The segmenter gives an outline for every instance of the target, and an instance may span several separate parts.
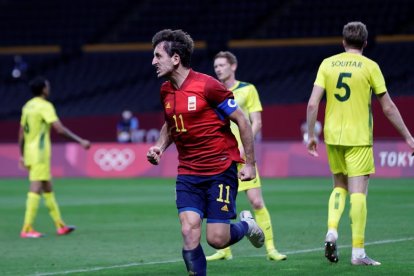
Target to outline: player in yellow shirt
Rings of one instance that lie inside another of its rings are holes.
[[[19,162],[20,167],[27,168],[29,172],[30,188],[27,196],[25,217],[23,226],[20,237],[25,238],[38,238],[44,235],[34,229],[33,225],[37,212],[41,195],[43,194],[45,204],[49,210],[50,215],[55,223],[58,235],[65,235],[71,233],[76,227],[66,225],[61,217],[59,207],[54,195],[52,186],[50,165],[51,155],[50,128],[51,126],[60,134],[72,140],[77,142],[87,150],[90,146],[90,142],[81,138],[73,133],[60,122],[56,114],[54,106],[47,99],[50,92],[50,86],[49,81],[42,77],[38,77],[30,82],[30,87],[34,97],[23,106],[19,132],[19,143],[21,155]]]
[[[262,125],[262,121],[261,117],[262,107],[257,90],[254,85],[236,80],[235,75],[237,68],[237,59],[235,55],[228,51],[222,51],[217,54],[214,59],[214,69],[218,79],[226,86],[226,88],[233,92],[236,102],[244,112],[251,122],[254,138],[260,132]],[[248,199],[254,211],[256,222],[265,234],[265,245],[267,252],[267,259],[275,261],[286,260],[287,256],[279,253],[275,247],[274,242],[273,232],[270,215],[265,205],[261,190],[261,183],[256,166],[256,179],[249,181],[239,181],[239,186],[238,191],[245,191]],[[213,255],[206,257],[207,261],[211,261],[224,259],[227,260],[232,259],[232,253],[230,247],[219,250]],[[240,134],[236,124],[231,123],[231,128],[233,133],[238,141],[240,151],[242,155],[244,151],[241,145]]]
[[[317,142],[314,132],[314,127],[316,120],[320,101],[325,93],[327,101],[325,113],[324,140],[326,144],[329,164],[333,177],[334,187],[329,200],[328,209],[328,229],[325,241],[325,256],[331,262],[338,262],[337,244],[338,234],[337,228],[344,209],[346,198],[349,192],[351,205],[350,212],[352,235],[352,251],[351,264],[356,265],[380,265],[380,262],[373,260],[366,255],[364,247],[365,230],[367,215],[367,206],[366,199],[370,174],[375,172],[373,153],[373,124],[371,110],[371,97],[372,91],[376,95],[385,115],[404,138],[410,149],[414,152],[414,140],[406,126],[397,108],[391,99],[387,91],[384,78],[377,63],[363,56],[363,50],[367,44],[368,32],[366,26],[360,22],[350,22],[343,27],[343,44],[345,52],[326,58],[320,65],[307,108],[307,120],[309,136],[308,150],[311,155],[317,156]]]

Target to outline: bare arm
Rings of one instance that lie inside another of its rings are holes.
[[[242,180],[250,180],[256,178],[255,167],[254,142],[253,137],[253,132],[250,124],[243,112],[240,108],[236,108],[238,109],[232,113],[229,118],[237,124],[239,129],[240,135],[241,140],[243,145],[244,151],[246,158],[246,163],[244,167],[239,171],[239,178]]]
[[[412,152],[414,152],[414,139],[406,126],[398,109],[392,100],[387,92],[378,96],[378,99],[380,103],[384,114],[405,140],[407,144],[411,149]]]
[[[20,151],[20,155],[23,156],[24,154],[24,130],[22,126],[20,126],[18,136],[18,142]]]
[[[89,149],[91,144],[90,141],[83,139],[77,135],[75,134],[67,128],[58,120],[58,121],[53,122],[52,125],[53,129],[59,134],[69,139],[79,143],[83,148],[88,149]]]
[[[18,134],[18,141],[20,153],[19,163],[19,167],[23,169],[25,167],[24,164],[24,130],[22,126],[20,126]]]
[[[169,128],[167,122],[165,122],[160,131],[160,135],[158,140],[157,141],[154,146],[150,147],[147,153],[147,159],[151,164],[158,165],[159,162],[162,154],[172,143],[172,140],[170,135],[169,134]]]
[[[258,133],[259,133],[262,128],[262,119],[261,112],[253,112],[249,114],[252,130],[253,134],[253,138],[255,138]]]
[[[314,132],[316,120],[317,120],[318,111],[320,102],[325,92],[324,88],[314,85],[312,92],[312,93],[308,102],[307,111],[307,128],[309,137],[309,141],[307,145],[308,151],[312,156],[318,156],[317,149],[317,140]]]

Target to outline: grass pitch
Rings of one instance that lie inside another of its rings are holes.
[[[181,256],[182,243],[179,223],[175,206],[174,179],[140,179],[54,179],[55,190],[64,220],[78,227],[72,235],[57,237],[54,226],[44,206],[40,206],[35,226],[37,230],[47,234],[44,239],[20,239],[19,234],[23,218],[28,182],[21,179],[0,179],[0,275],[187,275]],[[383,263],[378,267],[355,267],[350,265],[351,244],[348,201],[339,229],[340,236],[339,241],[340,261],[336,264],[329,264],[324,257],[323,242],[326,229],[327,203],[331,188],[331,180],[320,178],[290,179],[262,179],[265,202],[272,217],[277,248],[288,255],[288,261],[272,262],[265,260],[265,249],[256,249],[245,239],[233,247],[233,260],[208,263],[208,275],[410,275],[414,275],[414,225],[413,221],[414,201],[414,179],[371,179],[368,201],[368,218],[366,234],[366,249],[369,256]],[[245,194],[238,194],[238,210],[249,208]],[[215,252],[207,245],[203,234],[202,242],[206,256]]]

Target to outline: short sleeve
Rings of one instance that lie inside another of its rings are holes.
[[[387,91],[385,80],[379,66],[375,63],[371,72],[371,86],[373,90],[376,95],[381,94]]]
[[[42,116],[45,121],[49,124],[54,123],[52,122],[58,121],[58,119],[54,106],[50,103],[46,104],[42,110]]]
[[[25,112],[23,107],[22,112],[22,113],[20,121],[20,125],[23,126],[26,124],[26,116],[24,116],[24,112]]]
[[[247,109],[248,113],[259,112],[263,111],[262,107],[258,93],[258,92],[255,86],[251,84],[251,88],[249,92],[247,104]]]
[[[316,85],[325,89],[326,87],[325,82],[326,84],[326,81],[324,71],[324,62],[322,62],[318,70],[315,82],[314,81],[314,85]]]
[[[209,78],[206,83],[205,88],[205,95],[206,99],[210,104],[212,107],[216,108],[216,107],[227,99],[234,99],[234,96],[232,92],[227,89],[218,81],[212,78]]]

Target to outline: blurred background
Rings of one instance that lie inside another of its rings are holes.
[[[158,31],[165,28],[182,29],[190,34],[197,43],[192,63],[194,69],[214,76],[213,57],[219,50],[229,50],[235,53],[239,60],[238,79],[256,84],[264,107],[262,139],[266,141],[281,140],[301,140],[300,124],[305,120],[306,104],[311,91],[318,67],[323,58],[342,51],[341,38],[343,25],[350,21],[362,21],[367,25],[369,32],[369,44],[364,54],[378,62],[382,69],[390,92],[404,116],[410,129],[414,130],[414,116],[410,109],[414,102],[414,2],[409,0],[349,0],[345,1],[319,0],[312,1],[300,0],[255,1],[237,0],[218,1],[156,0],[86,0],[56,1],[0,0],[0,125],[0,142],[16,142],[20,115],[22,105],[31,97],[26,82],[38,74],[50,79],[52,87],[51,98],[63,123],[79,134],[95,142],[116,142],[116,125],[123,111],[129,109],[139,120],[139,127],[143,132],[137,142],[152,142],[156,134],[147,135],[150,130],[159,129],[163,121],[159,97],[159,88],[162,80],[157,79],[151,63],[152,57],[151,38]],[[375,134],[376,139],[393,139],[399,136],[374,104]],[[63,141],[58,136],[54,141]]]

